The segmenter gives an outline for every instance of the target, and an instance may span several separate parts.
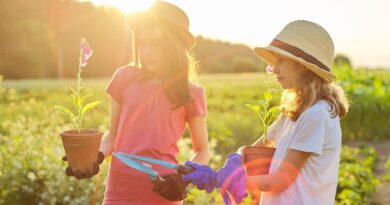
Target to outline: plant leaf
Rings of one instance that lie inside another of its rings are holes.
[[[245,104],[245,106],[253,111],[255,111],[257,113],[261,112],[260,111],[260,106],[259,105]]]
[[[77,94],[75,90],[71,87],[70,88],[72,92],[74,96],[75,95]]]
[[[76,99],[75,104],[76,102],[76,107],[79,108],[82,106],[82,102],[80,96],[76,95]]]
[[[264,97],[267,102],[271,101],[272,97],[272,95],[270,91],[266,91],[265,93],[264,91]]]
[[[66,116],[70,118],[71,118],[72,121],[74,117],[75,119],[75,115],[68,109],[61,106],[54,106],[55,110],[56,109]]]
[[[267,102],[264,100],[260,100],[259,99],[258,104],[264,107],[267,107]]]
[[[280,111],[280,107],[279,106],[275,106],[271,108],[271,110],[270,108],[268,112],[273,115],[278,114]]]
[[[94,95],[92,94],[88,94],[84,96],[83,96],[81,100],[83,102],[85,102],[86,99]]]
[[[84,113],[100,104],[100,101],[96,101],[89,103],[82,108],[81,115],[83,116]]]

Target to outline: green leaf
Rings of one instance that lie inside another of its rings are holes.
[[[268,103],[264,100],[260,100],[259,99],[258,104],[264,106],[262,107],[267,107],[268,105]]]
[[[74,102],[76,102],[76,95],[72,94],[71,95],[71,96]]]
[[[76,107],[79,108],[82,106],[82,102],[80,96],[77,96],[76,94],[76,99],[75,104],[76,102]]]
[[[277,115],[280,111],[280,107],[279,106],[275,106],[273,107],[270,109],[269,109],[268,113],[270,113],[272,115]]]
[[[85,102],[86,99],[94,95],[92,94],[88,94],[84,96],[83,96],[81,100],[83,102]]]
[[[74,117],[75,119],[75,115],[68,109],[61,106],[54,106],[55,110],[56,109],[66,116],[70,118],[71,118],[72,121]]]
[[[260,111],[260,106],[259,105],[245,104],[246,107],[256,112],[257,113],[261,112]]]
[[[82,108],[81,115],[84,115],[84,113],[100,104],[100,101],[96,101],[89,103]]]
[[[270,91],[265,91],[264,93],[264,97],[267,102],[271,101],[272,97],[272,95]]]
[[[74,96],[75,95],[77,94],[75,90],[71,87],[70,88],[72,92]]]
[[[94,95],[92,94],[88,94],[84,96],[80,99],[80,104],[78,106],[78,110],[80,110],[80,114],[84,105],[85,100],[90,97]]]

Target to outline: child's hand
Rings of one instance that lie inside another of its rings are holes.
[[[234,201],[238,204],[242,202],[243,198],[247,197],[246,188],[246,174],[242,166],[242,158],[238,153],[234,153],[229,155],[225,163],[224,167],[218,170],[217,175],[217,187],[221,187],[221,193],[226,205],[230,205],[231,201],[228,192],[233,197]]]
[[[96,162],[93,164],[92,169],[88,169],[83,171],[79,170],[78,169],[73,172],[72,168],[71,167],[67,167],[65,171],[65,174],[68,176],[73,176],[77,178],[77,179],[81,179],[90,178],[95,175],[99,172],[99,166],[104,160],[104,153],[100,151],[99,150]],[[67,159],[65,155],[62,159],[63,161],[67,161]]]
[[[237,151],[236,153],[240,155],[243,163],[245,162],[245,154],[244,150],[246,146],[241,146]]]
[[[189,181],[195,185],[199,190],[204,190],[208,193],[212,192],[216,185],[216,181],[217,175],[216,177],[216,172],[209,167],[205,165],[198,164],[194,162],[190,161],[186,161],[184,166],[190,166],[194,168],[195,170],[188,174],[182,176],[184,181]]]
[[[157,193],[161,196],[168,200],[173,201],[180,201],[186,198],[187,194],[186,192],[186,188],[189,183],[182,180],[182,175],[179,173],[175,174],[173,174],[161,177],[159,175],[159,178],[153,182],[154,184],[153,191]]]

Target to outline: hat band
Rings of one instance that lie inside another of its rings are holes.
[[[296,47],[282,41],[275,39],[271,42],[270,46],[271,45],[278,48],[279,48],[288,52],[292,54],[297,57],[301,58],[308,62],[316,65],[322,69],[326,71],[330,72],[330,69],[325,65],[314,57],[312,55],[308,54],[304,51]]]

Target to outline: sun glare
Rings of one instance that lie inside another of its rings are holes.
[[[155,0],[91,0],[94,4],[99,6],[102,5],[111,6],[115,7],[121,11],[125,14],[136,11],[146,10]]]

